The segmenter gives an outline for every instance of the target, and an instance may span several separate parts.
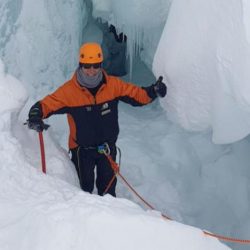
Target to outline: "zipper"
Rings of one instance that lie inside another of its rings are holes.
[[[103,92],[103,88],[104,89],[106,84],[103,84],[99,90],[97,92],[95,96],[86,88],[85,87],[81,87],[82,91],[85,91],[90,98],[91,96],[91,98],[93,101],[93,105],[96,105],[97,104],[96,97],[102,90]]]
[[[97,92],[95,96],[91,95],[94,97],[94,104],[96,105],[97,104],[96,100],[96,96],[102,91],[103,91],[104,87],[105,89],[105,84],[103,84],[99,90]]]

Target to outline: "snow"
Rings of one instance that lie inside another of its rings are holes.
[[[250,108],[249,73],[250,59],[249,29],[248,14],[250,9],[250,5],[245,1],[224,0],[219,2],[215,0],[211,1],[201,0],[194,0],[186,2],[179,0],[175,0],[172,4],[167,21],[165,26],[155,55],[153,69],[155,75],[164,75],[169,84],[169,98],[164,99],[162,104],[166,109],[171,119],[177,122],[186,129],[192,131],[201,131],[212,129],[213,135],[213,141],[216,143],[231,143],[239,140],[247,136],[250,131]]]
[[[248,239],[250,233],[249,186],[250,171],[249,138],[241,139],[248,134],[248,92],[247,78],[249,35],[248,16],[249,6],[247,1],[184,1],[174,0],[170,9],[170,1],[124,1],[93,1],[93,15],[114,24],[128,35],[129,53],[131,57],[131,74],[124,78],[143,86],[152,84],[161,73],[170,90],[167,97],[146,107],[136,108],[121,104],[119,108],[119,118],[121,130],[118,145],[122,149],[121,173],[143,197],[155,207],[157,211],[148,211],[119,179],[117,187],[117,197],[90,195],[80,190],[76,173],[67,153],[67,130],[65,116],[55,116],[46,121],[52,126],[44,134],[47,168],[47,175],[41,174],[39,143],[37,133],[29,130],[24,125],[29,107],[36,101],[53,90],[69,78],[77,65],[77,52],[82,41],[102,40],[101,30],[88,15],[89,1],[38,1],[23,0],[15,4],[8,0],[1,0],[0,43],[0,130],[0,246],[0,250],[59,249],[165,249],[230,249],[212,237],[205,236],[202,229],[228,236]],[[228,244],[234,249],[248,249],[250,245]],[[175,220],[167,221],[160,216],[160,211]],[[153,63],[154,75],[149,69]]]
[[[72,74],[72,72],[78,63],[75,56],[78,52],[82,37],[82,32],[87,22],[88,14],[86,11],[86,6],[85,1],[63,1],[58,0],[50,1],[36,1],[36,5],[32,0],[26,0],[14,2],[7,0],[1,0],[1,13],[5,13],[1,19],[0,26],[0,31],[4,38],[1,38],[0,54],[5,62],[8,72],[21,79],[30,92],[37,93],[37,97],[41,97],[58,84],[58,80],[63,81]],[[50,85],[45,82],[50,78]],[[11,13],[10,17],[7,13]],[[75,15],[75,19],[71,18]],[[45,86],[49,87],[47,90]]]
[[[243,9],[242,7],[243,11],[243,22],[244,26],[243,26],[245,29],[246,37],[249,44],[250,41],[250,18],[249,20],[250,16],[249,14],[250,10],[250,5],[249,1],[245,0],[243,0],[242,3]]]
[[[0,143],[1,147],[0,168],[1,172],[0,179],[0,198],[1,202],[0,215],[0,245],[2,250],[53,249],[118,249],[133,249],[137,248],[148,249],[164,249],[171,247],[178,249],[190,247],[190,249],[228,249],[216,240],[205,237],[201,230],[188,226],[182,225],[176,222],[164,220],[158,212],[143,211],[139,206],[125,199],[116,199],[108,195],[104,197],[88,194],[80,190],[77,184],[76,177],[74,182],[73,166],[62,152],[56,150],[53,141],[46,145],[46,151],[54,153],[47,155],[48,175],[43,175],[38,167],[37,157],[38,153],[34,146],[39,147],[32,140],[36,133],[17,125],[17,114],[24,105],[27,98],[27,94],[22,84],[17,79],[4,73],[2,61],[0,67],[1,107],[0,113],[1,121],[1,130]],[[27,141],[17,140],[12,130],[13,126],[16,134],[21,134]],[[60,170],[67,171],[61,176],[53,172],[57,169],[60,174]],[[67,163],[67,167],[63,166],[62,156]],[[63,176],[67,176],[67,180],[63,180]],[[47,134],[45,140],[50,140]],[[13,91],[14,87],[18,92]]]

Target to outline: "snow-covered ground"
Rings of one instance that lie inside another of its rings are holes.
[[[45,133],[46,145],[48,174],[44,176],[39,168],[39,149],[37,139],[37,132],[29,131],[18,121],[17,116],[26,101],[27,94],[21,83],[14,78],[4,73],[3,65],[1,61],[0,70],[1,108],[0,112],[1,126],[0,143],[1,147],[0,160],[0,199],[1,203],[0,212],[0,250],[38,250],[46,249],[50,250],[61,249],[69,250],[92,249],[153,249],[205,249],[229,249],[216,240],[205,236],[201,230],[163,219],[159,212],[145,211],[137,205],[128,200],[109,196],[101,197],[97,195],[91,195],[82,191],[77,184],[77,179],[72,165],[63,151],[56,146],[47,133]]]

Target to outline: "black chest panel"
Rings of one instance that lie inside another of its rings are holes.
[[[101,144],[107,142],[111,144],[116,142],[119,131],[118,118],[118,100],[111,100],[113,101],[108,101],[101,104],[70,108],[68,112],[73,118],[75,123],[76,129],[76,140],[77,144],[85,147],[92,146],[96,146]]]

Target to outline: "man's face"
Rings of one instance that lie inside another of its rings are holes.
[[[98,63],[94,64],[84,64],[82,67],[83,73],[86,75],[91,77],[96,75],[100,72],[101,68],[101,63]]]

